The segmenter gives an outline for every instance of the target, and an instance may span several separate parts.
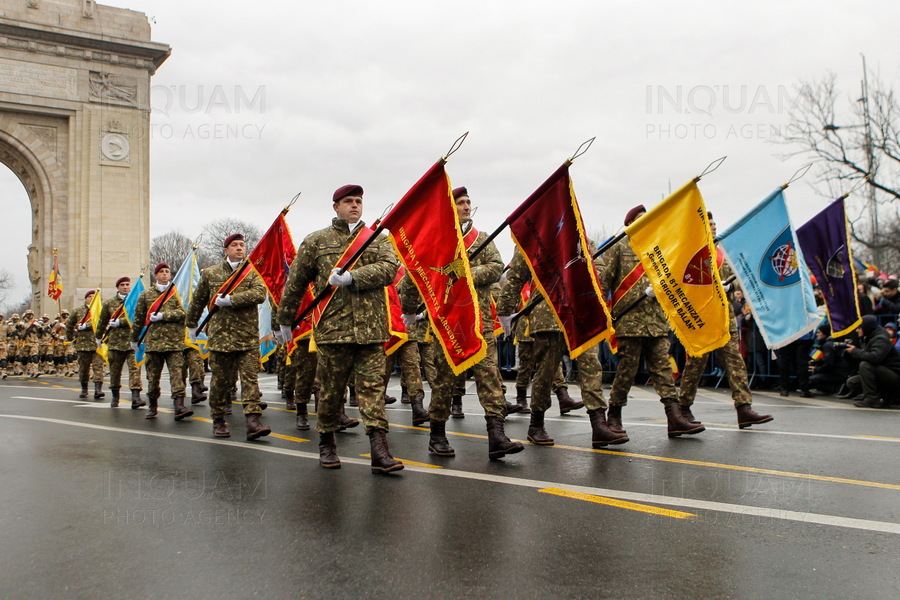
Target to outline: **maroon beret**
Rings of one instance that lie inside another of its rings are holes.
[[[714,220],[713,215],[711,211],[708,211],[707,214],[708,219],[710,220]]]
[[[638,217],[639,213],[646,212],[644,205],[638,205],[627,212],[624,223],[626,227],[629,225]]]
[[[120,284],[131,281],[129,277],[125,276],[124,277],[120,277],[116,282],[115,286],[118,287]]]
[[[162,263],[158,263],[154,269],[154,275],[155,275],[162,269],[170,269],[169,265],[164,262],[160,262]]]
[[[348,196],[362,196],[364,192],[361,186],[354,184],[349,184],[342,186],[335,191],[333,195],[333,202],[337,203],[341,199]]]
[[[467,189],[465,186],[456,188],[452,190],[454,201],[460,197],[465,196],[469,196]]]
[[[96,293],[96,291],[94,290],[90,290],[86,292],[84,298],[86,299],[90,297]]]
[[[244,236],[240,233],[235,233],[225,238],[223,244],[223,248],[227,248],[232,242],[237,240],[244,241]]]

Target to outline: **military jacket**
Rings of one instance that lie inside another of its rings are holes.
[[[163,314],[163,320],[156,322],[150,322],[144,340],[145,350],[149,352],[163,352],[180,351],[184,349],[185,332],[185,313],[180,300],[176,294],[172,294],[157,311]],[[131,341],[138,342],[142,328],[147,318],[148,311],[153,304],[162,294],[155,285],[139,295],[135,313],[134,326],[131,330]]]
[[[317,344],[337,344],[341,343],[370,344],[388,342],[389,336],[384,288],[392,283],[398,268],[398,261],[386,236],[379,236],[364,252],[350,272],[354,278],[351,285],[338,287],[314,330],[314,339]],[[333,218],[331,226],[312,233],[304,239],[292,264],[278,313],[278,324],[291,326],[307,286],[314,282],[317,294],[328,285],[328,279],[335,264],[351,242],[351,233],[346,220]]]
[[[66,335],[68,340],[72,342],[76,351],[94,351],[97,349],[95,340],[94,333],[90,326],[90,320],[88,320],[88,328],[83,331],[77,331],[76,326],[88,312],[88,306],[83,305],[74,309],[70,315],[66,325]]]
[[[521,296],[521,291],[525,284],[532,280],[532,275],[524,256],[517,247],[508,272],[506,282],[502,290],[497,306],[497,311],[499,315],[507,316],[513,314],[517,311]],[[558,322],[546,301],[541,301],[529,314],[529,334],[541,333],[561,332]],[[535,286],[535,292],[531,295],[535,300],[541,293]]]
[[[8,333],[8,325],[4,322],[0,322],[0,344],[4,345],[7,343]]]
[[[109,329],[109,336],[107,340],[107,345],[109,349],[120,351],[130,351],[131,333],[131,327],[123,313],[119,318],[119,327]],[[97,337],[101,337],[106,330],[112,315],[124,302],[116,292],[113,297],[107,300],[102,306],[98,327]]]
[[[491,287],[498,282],[503,272],[504,265],[500,255],[494,243],[490,242],[470,263],[473,283],[475,287],[481,312],[482,322],[482,331],[484,335],[493,335],[493,323],[491,307]],[[479,247],[489,235],[480,231],[472,248]]]
[[[267,299],[267,290],[260,277],[253,268],[249,268],[249,272],[230,294],[232,307],[219,307],[210,318],[205,330],[209,338],[207,349],[218,352],[234,352],[251,350],[259,346],[259,329],[258,306]],[[186,325],[191,328],[198,326],[204,307],[208,306],[217,292],[234,271],[224,259],[220,264],[214,265],[203,270],[188,311]]]
[[[648,297],[637,302],[651,283],[645,273],[630,289],[611,310],[616,337],[662,337],[668,335],[669,327],[662,309],[655,297]],[[637,256],[632,249],[627,238],[623,238],[604,254],[604,261],[599,273],[602,289],[612,295],[623,281],[640,262]]]

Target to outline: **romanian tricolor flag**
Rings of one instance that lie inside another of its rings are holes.
[[[98,288],[93,296],[88,308],[88,317],[92,329],[96,337],[102,336],[102,332],[98,332],[98,328],[102,306],[101,290]],[[105,342],[100,344],[96,351],[107,363],[108,361],[108,347]]]
[[[696,182],[692,180],[626,228],[626,233],[652,285],[656,297],[674,331],[689,355],[699,357],[726,344],[730,338],[729,329],[730,319],[729,306],[715,262],[716,250],[710,228],[706,208]]]
[[[53,268],[50,272],[47,295],[55,300],[59,300],[63,291],[63,284],[59,268],[59,262],[57,250],[53,249]]]
[[[256,245],[248,257],[248,261],[260,276],[274,302],[278,307],[283,292],[290,266],[296,255],[296,249],[288,226],[285,220],[285,216],[289,210],[286,206],[278,216]]]
[[[439,340],[451,369],[458,375],[485,357],[487,344],[482,334],[481,313],[449,180],[443,161],[439,161],[409,190],[381,224],[390,231],[390,237],[399,257],[424,300],[434,334]]]
[[[574,359],[612,334],[612,321],[593,263],[582,219],[569,174],[568,160],[546,181],[507,219],[514,241],[524,256],[537,287],[547,301],[564,334],[570,357]]]

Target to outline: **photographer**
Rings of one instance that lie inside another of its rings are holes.
[[[867,315],[862,318],[862,323],[857,332],[860,336],[863,347],[859,348],[851,344],[847,345],[845,353],[853,362],[858,362],[859,374],[849,378],[847,384],[853,390],[862,390],[863,398],[854,402],[856,407],[881,408],[888,408],[900,388],[900,351],[893,347],[887,330],[877,325],[877,318],[873,315]]]
[[[830,324],[826,323],[819,326],[816,333],[817,352],[815,349],[809,363],[810,378],[809,382],[810,387],[829,395],[835,393],[847,379],[849,374],[849,366],[842,358],[844,344],[836,342],[831,336]]]

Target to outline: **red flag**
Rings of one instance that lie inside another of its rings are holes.
[[[545,182],[507,219],[514,241],[522,252],[538,287],[550,306],[565,336],[571,359],[612,335],[611,314],[605,303],[584,231],[584,227],[566,163]]]
[[[63,290],[63,285],[59,269],[59,264],[58,255],[55,248],[53,252],[54,264],[49,277],[48,290],[47,292],[48,296],[55,300],[59,300]]]
[[[384,344],[385,352],[385,356],[390,356],[405,343],[409,340],[408,331],[402,317],[402,309],[397,287],[405,272],[405,268],[401,266],[398,270],[393,283],[385,288],[387,314],[390,337],[389,341]]]
[[[260,276],[268,291],[277,306],[280,302],[290,266],[296,255],[296,249],[285,218],[288,209],[284,209],[259,241],[248,257],[249,262]]]
[[[481,314],[449,180],[442,162],[438,162],[408,191],[381,224],[390,231],[390,238],[401,260],[424,300],[429,315],[433,333],[437,336],[448,362],[455,374],[459,374],[483,359],[486,353],[487,344],[482,334]]]

